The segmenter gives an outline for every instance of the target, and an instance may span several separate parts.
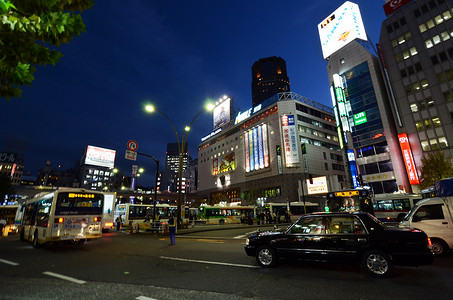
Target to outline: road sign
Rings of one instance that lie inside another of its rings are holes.
[[[126,150],[125,158],[130,160],[134,160],[135,161],[137,157],[137,152],[132,151],[128,150]]]
[[[131,140],[127,142],[127,146],[128,150],[133,151],[137,151],[138,147],[138,145],[136,141],[132,140]]]

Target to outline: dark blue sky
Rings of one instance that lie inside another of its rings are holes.
[[[155,1],[141,0],[129,1],[105,0],[96,2],[92,9],[82,12],[87,32],[74,38],[71,43],[60,47],[64,56],[56,66],[38,67],[32,87],[25,88],[22,99],[1,100],[3,124],[0,131],[0,151],[8,135],[29,141],[29,145],[25,160],[25,169],[36,173],[49,159],[54,167],[61,163],[62,170],[73,167],[87,145],[117,150],[116,166],[130,175],[132,161],[124,159],[127,141],[133,139],[138,142],[139,152],[148,153],[161,160],[162,170],[167,143],[176,141],[176,136],[169,122],[160,114],[146,114],[143,109],[145,102],[151,102],[161,111],[168,115],[178,130],[182,130],[202,108],[209,99],[214,101],[225,94],[232,96],[241,111],[251,108],[251,65],[261,57],[279,56],[286,60],[292,91],[331,107],[331,102],[326,67],[327,63],[323,58],[316,25],[341,5],[345,1],[247,1],[241,0],[219,1]],[[377,43],[382,22],[385,18],[383,7],[384,1],[358,0],[366,30],[373,43]],[[208,111],[197,118],[189,135],[190,154],[196,158],[200,138],[212,131],[212,115]],[[147,170],[141,184],[153,185],[155,165],[150,159],[141,158],[136,162]]]

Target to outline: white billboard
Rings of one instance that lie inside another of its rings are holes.
[[[367,42],[367,37],[358,5],[349,1],[347,1],[336,10],[328,17],[318,24],[318,29],[323,55],[325,59],[338,50],[350,42],[358,38]]]
[[[85,164],[93,165],[98,166],[112,168],[114,167],[114,164],[116,152],[117,151],[108,149],[92,146],[88,146],[87,149],[86,153]]]
[[[328,193],[327,178],[326,176],[321,176],[323,177],[318,177],[312,178],[312,183],[311,184],[309,179],[306,180],[307,190],[309,195],[313,194],[317,194]]]
[[[230,98],[228,98],[214,108],[213,112],[214,130],[215,130],[226,124],[230,121],[230,108],[231,102]]]

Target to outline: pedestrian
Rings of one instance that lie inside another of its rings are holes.
[[[174,214],[172,213],[168,222],[169,228],[169,232],[171,245],[175,245],[176,226],[176,223],[174,218]]]
[[[120,229],[122,221],[122,217],[120,216],[118,216],[116,220],[117,226],[117,231],[120,231]]]

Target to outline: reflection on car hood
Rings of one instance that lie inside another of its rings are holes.
[[[282,232],[278,231],[267,231],[265,232],[258,232],[254,235],[257,236],[266,236],[275,235],[282,234]]]

